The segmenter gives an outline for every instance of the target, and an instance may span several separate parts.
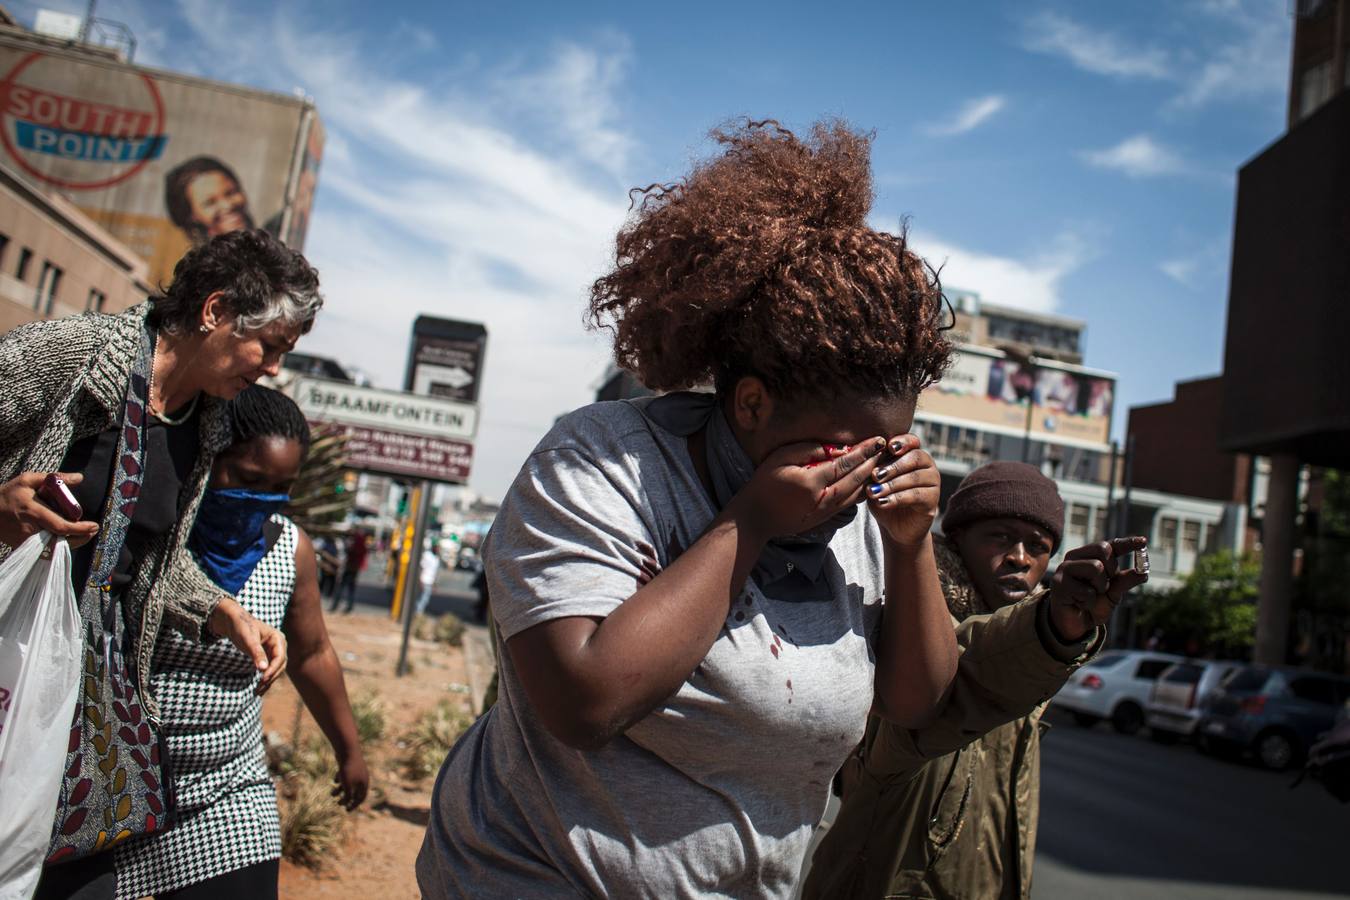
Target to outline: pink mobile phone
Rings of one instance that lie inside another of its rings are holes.
[[[46,477],[35,495],[66,519],[73,522],[81,520],[83,511],[81,506],[74,496],[67,484],[56,473],[50,473]]]

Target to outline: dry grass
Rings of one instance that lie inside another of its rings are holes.
[[[440,642],[461,648],[466,625],[454,613],[444,613],[435,617],[422,614],[415,616],[413,624],[413,634],[421,640]]]
[[[359,740],[363,748],[368,747],[384,738],[386,729],[386,703],[375,689],[365,689],[350,699]]]
[[[331,853],[341,839],[347,815],[333,797],[331,782],[326,779],[311,779],[302,775],[296,775],[286,783],[282,798],[279,803],[280,811],[282,854],[287,860],[316,869]]]
[[[406,738],[410,752],[406,762],[407,774],[416,779],[425,778],[439,769],[449,751],[459,737],[472,723],[472,717],[444,702],[421,715]]]

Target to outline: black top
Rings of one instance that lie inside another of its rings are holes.
[[[148,418],[145,433],[146,444],[145,471],[134,515],[112,576],[113,594],[119,597],[132,581],[137,567],[152,542],[172,529],[178,518],[182,491],[190,480],[199,452],[199,409],[179,425],[167,425],[154,415]],[[119,437],[119,428],[111,428],[72,444],[62,462],[61,471],[83,473],[84,481],[71,489],[83,509],[85,521],[101,521],[112,480],[113,464]],[[88,578],[98,537],[72,552],[72,578],[77,597],[81,594]]]

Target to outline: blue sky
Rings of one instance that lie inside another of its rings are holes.
[[[314,97],[330,134],[307,253],[320,269],[329,303],[305,348],[357,364],[383,386],[400,386],[411,319],[420,312],[483,320],[490,334],[474,488],[498,497],[554,416],[589,400],[608,357],[607,343],[581,326],[585,289],[606,264],[630,186],[678,177],[708,148],[707,129],[735,116],[772,117],[801,128],[826,115],[876,131],[874,226],[893,229],[906,216],[917,248],[943,269],[946,284],[977,290],[988,300],[1087,320],[1086,364],[1119,373],[1116,434],[1130,405],[1170,398],[1174,381],[1215,373],[1221,368],[1235,171],[1283,131],[1291,23],[1288,0],[1141,0],[1131,3],[680,3],[268,2],[100,0],[98,15],[130,24],[139,39],[138,62]],[[26,23],[38,5],[82,13],[84,0],[23,1],[9,6]]]

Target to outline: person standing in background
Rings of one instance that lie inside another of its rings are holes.
[[[441,562],[435,543],[429,536],[425,541],[419,563],[419,570],[420,594],[414,611],[420,615],[425,613],[433,593]]]
[[[328,611],[336,612],[343,595],[347,596],[344,612],[353,613],[358,576],[366,566],[369,547],[368,538],[362,530],[355,530],[349,538],[346,548],[346,557],[340,583]]]
[[[344,568],[345,556],[345,546],[330,535],[322,535],[315,542],[317,562],[319,569],[319,584],[320,596],[324,599],[332,599],[336,593],[339,577]]]

